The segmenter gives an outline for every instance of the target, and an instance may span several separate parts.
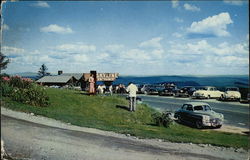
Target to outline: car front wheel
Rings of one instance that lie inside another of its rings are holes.
[[[195,124],[196,124],[196,128],[201,129],[203,126],[201,120],[197,120]]]

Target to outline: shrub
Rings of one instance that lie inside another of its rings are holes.
[[[171,112],[167,111],[161,113],[159,112],[157,112],[152,114],[152,117],[156,125],[159,126],[170,127],[173,123],[173,119],[171,117]]]
[[[49,98],[46,93],[44,88],[34,83],[33,82],[31,79],[18,77],[19,76],[14,76],[16,77],[9,77],[11,78],[6,77],[2,77],[1,82],[1,91],[3,96],[7,96],[14,100],[19,102],[28,104],[36,106],[47,106],[49,103]]]
[[[33,81],[30,79],[26,78],[22,78],[18,76],[13,76],[15,77],[11,77],[9,81],[10,86],[20,88],[30,88]]]
[[[9,84],[3,81],[1,82],[0,83],[1,83],[0,88],[2,97],[3,96],[10,96],[10,95],[13,91],[13,87],[9,86]]]

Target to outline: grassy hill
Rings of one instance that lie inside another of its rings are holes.
[[[125,109],[128,105],[128,101],[123,97],[115,96],[88,96],[79,91],[47,88],[46,90],[50,98],[50,105],[47,107],[36,107],[15,102],[3,96],[5,106],[11,109],[41,115],[75,125],[94,128],[128,134],[143,138],[158,138],[174,142],[187,142],[209,144],[231,147],[239,147],[248,148],[248,137],[243,135],[218,132],[211,130],[200,130],[177,124],[172,125],[170,128],[159,127],[154,125],[151,114],[156,111],[143,104],[138,105],[136,112],[130,112]]]

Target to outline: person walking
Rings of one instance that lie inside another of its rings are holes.
[[[126,89],[127,92],[129,92],[129,110],[131,111],[135,111],[136,109],[136,93],[138,90],[137,86],[131,82],[130,82],[127,88]]]

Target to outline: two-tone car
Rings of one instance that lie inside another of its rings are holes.
[[[201,87],[193,93],[192,97],[195,98],[204,98],[208,99],[213,98],[219,99],[224,93],[224,92],[219,91],[216,87],[210,86],[204,86],[206,87]]]
[[[240,101],[241,97],[241,93],[239,92],[239,88],[237,87],[227,87],[223,95],[221,95],[220,100],[233,100]]]
[[[182,107],[178,110],[175,112],[174,117],[178,119],[176,120],[180,123],[186,123],[194,125],[198,128],[209,127],[219,128],[222,126],[224,119],[224,118],[223,114],[214,112],[209,104],[205,103],[197,102],[186,102],[188,103],[184,103]]]

